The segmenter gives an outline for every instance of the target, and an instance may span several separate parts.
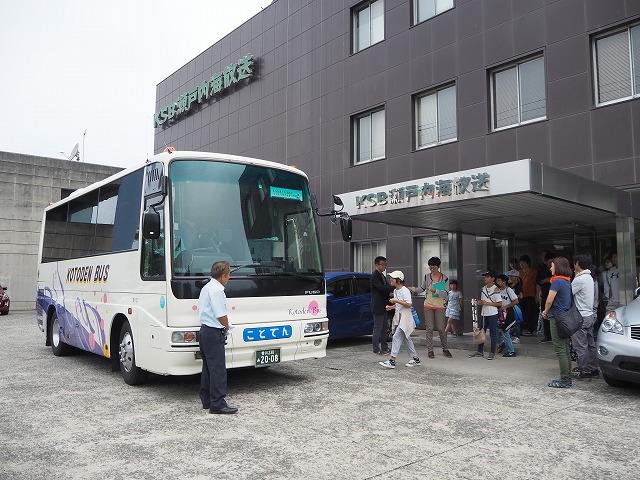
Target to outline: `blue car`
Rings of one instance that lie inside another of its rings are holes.
[[[370,274],[358,272],[325,272],[327,290],[327,314],[329,322],[329,340],[335,339],[371,335],[373,331],[373,318],[370,307],[371,297]]]

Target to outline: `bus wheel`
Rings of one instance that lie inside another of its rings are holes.
[[[135,360],[135,351],[134,342],[129,323],[125,322],[122,327],[120,335],[119,349],[120,367],[121,373],[125,382],[130,385],[138,385],[144,383],[148,380],[148,372],[138,367]]]
[[[66,343],[62,341],[62,335],[60,331],[60,326],[57,314],[58,313],[54,311],[51,318],[50,327],[50,335],[51,341],[52,351],[55,356],[68,356],[71,352],[71,346]]]

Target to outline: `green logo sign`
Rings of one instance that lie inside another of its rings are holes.
[[[221,94],[234,85],[253,76],[253,54],[247,54],[235,63],[229,65],[221,72],[214,74],[209,81],[205,81],[200,85],[193,87],[191,90],[181,94],[177,101],[170,104],[162,109],[154,115],[154,129],[168,121],[176,120],[179,116],[187,114],[196,103],[200,103]]]
[[[270,194],[272,198],[280,198],[290,200],[295,200],[302,201],[302,190],[297,190],[279,187],[271,186],[270,189]]]

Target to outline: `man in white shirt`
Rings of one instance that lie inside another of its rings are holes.
[[[589,269],[592,263],[592,258],[590,254],[579,254],[574,257],[574,265],[575,277],[571,284],[575,305],[583,318],[582,327],[571,338],[573,347],[577,354],[578,372],[576,378],[578,380],[590,379],[599,376],[596,350],[593,332],[593,325],[595,320],[593,311],[594,297],[594,282]]]
[[[203,364],[201,379],[200,397],[204,409],[209,409],[209,413],[218,414],[234,414],[239,410],[228,406],[225,399],[227,392],[227,375],[225,355],[226,336],[229,326],[227,315],[226,298],[224,289],[231,275],[229,262],[221,261],[213,264],[211,268],[211,280],[202,288],[199,298],[199,307],[201,328],[199,341]]]

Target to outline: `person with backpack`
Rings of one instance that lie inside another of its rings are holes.
[[[511,338],[510,331],[515,327],[516,321],[516,316],[514,312],[513,307],[518,304],[519,300],[513,289],[508,286],[508,276],[501,274],[496,277],[496,284],[500,290],[500,294],[502,302],[502,306],[498,310],[498,322],[499,336],[503,338],[498,347],[497,353],[502,353],[506,345],[507,351],[501,356],[509,358],[515,357],[516,353]]]
[[[444,356],[448,358],[452,357],[447,344],[445,309],[445,302],[448,297],[449,285],[449,278],[440,271],[441,261],[439,257],[431,257],[428,261],[428,265],[430,273],[426,274],[420,287],[411,287],[409,291],[416,292],[420,289],[426,293],[424,304],[427,347],[428,353],[428,358],[434,359],[433,342],[433,337],[434,323],[439,333]]]
[[[549,382],[548,386],[554,388],[571,388],[572,384],[571,371],[571,362],[568,339],[564,339],[559,337],[555,315],[568,311],[571,307],[572,301],[571,275],[572,273],[568,260],[563,257],[557,257],[552,260],[551,269],[552,274],[550,291],[542,314],[543,318],[547,318],[550,320],[551,336],[556,354],[558,358],[560,370],[560,378]]]
[[[391,305],[386,307],[388,311],[395,310],[394,323],[397,327],[393,336],[390,358],[386,361],[378,363],[383,367],[392,369],[396,367],[396,359],[402,345],[405,344],[409,355],[412,359],[404,366],[411,367],[422,365],[416,351],[414,344],[411,338],[411,334],[415,329],[415,323],[411,309],[412,305],[412,297],[410,291],[404,285],[404,275],[402,271],[395,271],[389,274],[390,281],[394,288],[393,297],[390,301]]]

